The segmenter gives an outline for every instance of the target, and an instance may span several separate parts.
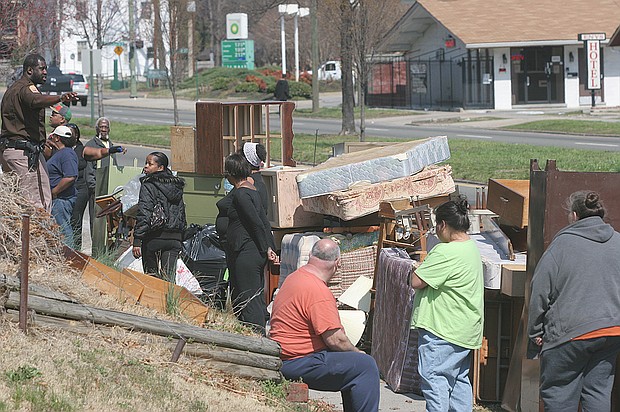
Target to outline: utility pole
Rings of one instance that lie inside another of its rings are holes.
[[[312,61],[312,112],[314,113],[319,110],[319,78],[318,69],[320,64],[319,59],[318,21],[318,0],[312,0],[310,8],[311,25]]]
[[[194,70],[195,66],[194,57],[194,49],[193,40],[194,30],[193,23],[194,15],[196,11],[196,5],[195,1],[189,1],[186,9],[189,14],[188,21],[188,77],[194,76]]]
[[[135,5],[134,0],[129,0],[128,10],[129,12],[129,54],[130,58],[129,62],[130,66],[130,98],[137,98],[137,89],[135,73],[136,72],[135,39],[135,20],[134,16],[135,12]]]

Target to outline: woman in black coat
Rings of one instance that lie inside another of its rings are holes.
[[[227,245],[227,260],[229,267],[232,299],[236,316],[240,320],[253,326],[257,332],[264,334],[267,315],[266,304],[262,293],[264,286],[264,269],[268,260],[278,262],[278,257],[275,252],[275,244],[270,225],[265,213],[260,196],[253,184],[248,179],[251,173],[251,168],[249,162],[240,154],[236,153],[227,157],[225,161],[225,174],[228,180],[233,184],[235,189],[230,193],[231,203],[228,209],[228,226],[226,231]]]
[[[167,156],[160,152],[152,152],[147,156],[144,169],[145,176],[140,178],[141,184],[139,196],[136,224],[134,229],[133,254],[136,258],[142,257],[143,268],[145,273],[150,273],[174,283],[176,270],[176,262],[182,247],[182,236],[186,226],[185,206],[183,199],[184,180],[173,175],[168,166],[169,162]],[[163,210],[159,219],[161,224],[157,228],[154,216],[158,210]]]

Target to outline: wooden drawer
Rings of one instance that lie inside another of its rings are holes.
[[[306,168],[298,167],[282,167],[280,166],[261,170],[261,173],[267,189],[269,202],[268,209],[268,218],[272,227],[277,228],[310,227],[323,227],[323,215],[305,211],[302,206],[295,178],[297,174],[301,173]]]
[[[501,222],[515,227],[522,228],[528,226],[529,201],[529,180],[489,179],[488,187],[487,208],[500,216]]]

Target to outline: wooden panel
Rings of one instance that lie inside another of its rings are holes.
[[[139,301],[141,305],[155,309],[166,314],[166,295],[172,291],[179,301],[179,308],[181,313],[190,318],[194,319],[199,322],[203,322],[208,311],[208,307],[184,288],[155,277],[128,269],[124,269],[122,273],[143,285],[144,289]]]
[[[349,153],[356,152],[369,149],[381,147],[393,144],[389,142],[344,142],[344,153]]]
[[[223,175],[224,169],[223,161],[225,156],[223,152],[222,137],[222,112],[221,103],[217,102],[198,102],[196,105],[196,166],[195,171],[198,173],[212,175]]]
[[[529,188],[529,180],[489,179],[488,187],[487,208],[500,216],[502,222],[519,228],[523,228],[528,226]]]
[[[184,172],[196,172],[196,145],[195,132],[193,127],[189,127],[171,126],[171,164],[174,170]]]
[[[312,227],[323,226],[323,215],[305,211],[302,206],[301,200],[298,192],[297,183],[295,179],[296,175],[304,171],[304,168],[278,168],[264,169],[261,172],[267,187],[269,204],[268,207],[268,218],[273,228]]]
[[[99,262],[92,258],[88,258],[87,262],[82,273],[82,279],[88,284],[107,294],[116,297],[119,301],[124,302],[130,300],[137,303],[142,295],[144,288],[140,283],[134,279],[130,278],[111,268]]]

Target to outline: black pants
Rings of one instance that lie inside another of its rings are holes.
[[[240,321],[250,324],[258,333],[264,334],[268,314],[265,301],[263,294],[264,286],[264,269],[266,262],[266,257],[261,255],[253,242],[249,242],[244,245],[243,250],[231,252],[232,256],[228,259],[232,302],[235,314]]]
[[[144,239],[141,248],[143,269],[145,273],[153,274],[160,278],[175,283],[176,262],[182,247],[181,241],[175,239],[153,238],[153,239]]]
[[[71,225],[74,235],[74,244],[76,250],[80,251],[82,246],[82,231],[83,217],[86,207],[89,203],[89,199],[94,193],[93,191],[89,191],[88,187],[84,184],[76,187],[77,191],[77,197],[73,212],[71,219]],[[94,206],[92,211],[89,207],[90,228],[91,238],[92,238]]]

